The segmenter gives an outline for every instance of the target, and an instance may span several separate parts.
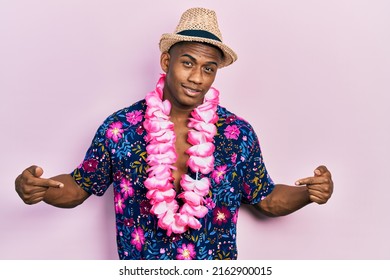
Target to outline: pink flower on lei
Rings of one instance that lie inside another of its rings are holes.
[[[132,125],[134,125],[141,121],[142,119],[142,112],[139,110],[135,110],[137,111],[133,111],[126,114],[126,118],[128,122]]]
[[[128,179],[124,178],[122,178],[120,183],[121,193],[123,193],[123,198],[126,199],[129,197],[132,197],[134,194],[134,190],[132,186],[132,184]]]
[[[119,193],[115,195],[114,201],[115,205],[115,209],[116,213],[118,213],[123,214],[123,210],[126,206],[124,202],[124,200],[121,196],[120,193]]]
[[[142,250],[142,246],[145,242],[144,232],[141,227],[138,227],[134,229],[134,230],[131,234],[132,239],[130,243],[135,246],[138,251],[140,251]]]
[[[158,217],[158,226],[166,230],[169,237],[172,233],[181,234],[190,228],[199,230],[202,226],[198,219],[202,218],[208,213],[208,209],[204,204],[204,196],[209,193],[210,181],[206,178],[198,179],[198,175],[195,180],[187,175],[183,175],[180,182],[184,192],[176,196],[173,184],[172,170],[177,169],[173,166],[177,159],[177,153],[175,147],[175,134],[173,124],[170,120],[171,103],[167,100],[162,101],[165,75],[162,75],[154,91],[149,93],[145,98],[147,106],[143,125],[148,134],[145,139],[148,143],[146,149],[148,154],[147,161],[149,165],[148,177],[145,181],[145,186],[148,190],[146,196],[149,200],[151,205],[150,212]],[[190,128],[188,140],[192,146],[186,151],[189,156],[187,165],[193,172],[207,174],[214,169],[214,159],[213,155],[214,149],[213,138],[216,133],[215,123],[218,118],[216,112],[219,93],[216,89],[210,88],[204,99],[203,103],[193,110],[188,126]],[[180,247],[183,259],[192,259],[191,249],[194,247]],[[184,203],[180,207],[175,197],[182,199]]]
[[[185,245],[187,244],[182,244],[182,247],[177,249],[177,259],[180,260],[191,260],[195,258],[196,254],[194,245],[190,243],[191,244]]]
[[[116,143],[123,137],[122,133],[125,131],[122,128],[122,123],[118,121],[119,122],[115,122],[110,125],[106,133],[106,136],[111,139]]]
[[[240,134],[240,131],[237,125],[229,125],[225,128],[224,135],[229,139],[233,139],[237,140]]]
[[[212,176],[212,177],[218,185],[224,178],[226,173],[227,165],[222,165],[224,166],[219,166],[213,171]]]

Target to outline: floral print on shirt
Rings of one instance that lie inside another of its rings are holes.
[[[113,186],[118,250],[119,259],[178,259],[182,260],[203,259],[237,259],[237,250],[236,239],[238,214],[241,203],[256,204],[273,190],[274,184],[268,174],[263,161],[258,139],[251,125],[219,105],[217,112],[219,118],[217,125],[217,134],[214,138],[215,152],[215,169],[207,175],[211,182],[210,192],[205,198],[205,204],[209,210],[208,214],[200,220],[202,228],[198,230],[189,230],[183,234],[167,236],[165,230],[158,227],[156,217],[149,212],[151,206],[146,196],[147,190],[143,184],[147,176],[146,150],[145,131],[142,125],[146,108],[145,99],[136,103],[109,116],[99,128],[83,161],[71,174],[78,184],[89,193],[102,196],[111,184]],[[189,169],[188,174],[194,178],[194,174]]]

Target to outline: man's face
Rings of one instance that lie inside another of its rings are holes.
[[[199,43],[188,42],[176,44],[172,47],[169,52],[161,54],[161,66],[163,71],[167,73],[164,89],[164,99],[169,99],[174,109],[191,110],[201,104],[205,95],[211,86],[215,79],[218,67],[222,61],[222,54],[220,50],[211,46]]]

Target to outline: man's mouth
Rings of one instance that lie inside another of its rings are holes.
[[[185,91],[186,91],[188,95],[193,96],[195,96],[200,94],[203,92],[199,89],[195,89],[190,87],[184,86],[183,87]]]

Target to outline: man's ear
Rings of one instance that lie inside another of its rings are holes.
[[[168,52],[164,52],[161,54],[160,61],[161,69],[166,73],[168,72],[169,68],[170,54]]]

